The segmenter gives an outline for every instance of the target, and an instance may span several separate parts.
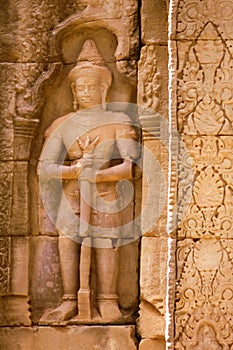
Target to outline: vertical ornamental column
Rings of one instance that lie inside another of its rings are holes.
[[[164,1],[155,1],[151,2],[144,0],[141,9],[142,41],[144,45],[141,50],[140,59],[138,66],[138,102],[139,118],[142,130],[142,145],[143,166],[142,189],[142,216],[141,225],[142,233],[140,271],[140,307],[138,323],[139,333],[142,339],[139,346],[139,350],[165,349],[165,325],[166,303],[166,281],[167,251],[166,214],[168,163],[168,131],[167,112],[168,108],[167,83],[167,61],[166,10]]]
[[[39,120],[40,107],[43,102],[43,81],[47,79],[41,74],[49,68],[45,57],[48,53],[48,41],[47,33],[52,21],[56,20],[57,12],[52,9],[53,15],[51,16],[45,3],[37,3],[33,4],[26,0],[16,3],[12,1],[2,4],[0,15],[2,19],[0,39],[1,44],[0,65],[1,84],[0,89],[1,100],[0,115],[0,127],[1,131],[0,142],[1,147],[0,168],[0,186],[1,198],[0,202],[1,212],[0,237],[1,254],[0,265],[1,274],[0,283],[0,326],[31,325],[29,307],[29,239],[30,232],[29,213],[30,208],[29,169],[31,143]]]
[[[233,293],[232,274],[232,235],[233,231],[232,212],[233,185],[232,180],[232,164],[233,160],[232,145],[233,77],[232,58],[232,47],[233,33],[231,25],[233,10],[233,2],[220,0],[196,2],[183,0],[173,2],[171,8],[172,23],[170,32],[171,46],[172,105],[172,122],[177,125],[182,141],[186,148],[185,152],[180,151],[180,171],[178,175],[178,221],[176,259],[177,266],[174,321],[175,325],[173,337],[175,349],[200,349],[207,346],[218,349],[231,347],[233,343],[232,330],[232,297]],[[187,194],[191,188],[191,195],[187,203]]]

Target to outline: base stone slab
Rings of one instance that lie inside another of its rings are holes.
[[[135,331],[135,326],[132,325],[128,326],[77,326],[55,327],[40,327],[0,327],[1,350],[42,350],[46,349],[53,350],[91,350],[110,350],[108,349],[120,350],[124,349],[131,350],[137,350]]]
[[[165,340],[161,339],[155,339],[157,340],[151,339],[143,339],[140,344],[139,346],[139,350],[164,350],[166,349],[166,345]]]

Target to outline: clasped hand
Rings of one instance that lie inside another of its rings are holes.
[[[78,177],[79,181],[87,181],[91,183],[95,183],[96,181],[96,170],[93,169],[93,157],[92,155],[88,155],[81,160],[81,164],[79,176]]]

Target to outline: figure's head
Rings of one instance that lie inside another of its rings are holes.
[[[71,86],[74,97],[74,109],[77,110],[79,105],[80,109],[90,108],[100,104],[105,105],[107,101],[107,93],[112,81],[112,76],[110,71],[104,64],[103,58],[99,53],[95,44],[91,39],[85,40],[85,42],[78,58],[76,66],[71,70],[68,76],[71,82]]]

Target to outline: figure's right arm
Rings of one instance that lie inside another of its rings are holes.
[[[76,164],[70,165],[65,165],[63,164],[66,154],[66,150],[64,145],[63,140],[59,132],[59,130],[54,132],[53,133],[49,132],[50,128],[45,132],[45,140],[39,161],[38,168],[37,172],[40,177],[48,178],[67,179],[76,179],[80,173],[81,169],[81,161],[76,161]]]

